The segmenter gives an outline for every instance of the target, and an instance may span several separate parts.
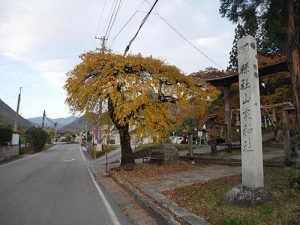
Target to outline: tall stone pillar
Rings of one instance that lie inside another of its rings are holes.
[[[242,184],[249,187],[256,188],[264,186],[263,165],[262,140],[261,123],[260,98],[259,87],[258,62],[256,57],[257,53],[257,48],[255,38],[248,35],[238,41],[238,56],[239,78],[240,107],[241,121],[241,143],[242,165]]]
[[[244,206],[257,205],[271,199],[272,195],[271,192],[264,188],[263,164],[262,141],[261,122],[260,101],[259,84],[258,65],[256,56],[257,52],[256,40],[250,35],[238,40],[238,56],[239,78],[240,111],[241,131],[241,143],[242,165],[242,185],[233,189],[225,194],[223,199],[224,203],[232,204],[240,206]]]

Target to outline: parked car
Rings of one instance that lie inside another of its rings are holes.
[[[183,137],[179,137],[180,144],[188,144],[188,138],[185,136],[181,136]]]

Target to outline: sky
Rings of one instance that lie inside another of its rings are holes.
[[[104,36],[109,22],[113,0],[0,0],[0,99],[16,111],[19,90],[22,86],[21,104],[19,114],[26,118],[42,116],[45,109],[47,117],[54,118],[67,117],[73,115],[65,103],[66,93],[63,87],[67,77],[66,75],[76,64],[80,63],[79,55],[84,52],[95,51],[100,45],[100,41],[94,38]],[[155,8],[140,32],[138,36],[131,46],[129,53],[136,54],[140,53],[146,56],[152,55],[180,68],[186,75],[212,66],[221,69],[226,69],[229,59],[229,53],[231,49],[234,35],[234,25],[219,15],[219,0],[159,0]],[[127,45],[137,30],[145,14],[150,8],[155,0],[123,0],[122,4],[107,41],[107,45],[113,52],[123,54]],[[133,17],[120,33],[121,28]],[[193,44],[198,50],[191,46],[186,40]],[[176,33],[170,25],[178,31]],[[186,39],[185,41],[178,32]]]

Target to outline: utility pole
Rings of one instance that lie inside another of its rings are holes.
[[[21,97],[21,93],[22,87],[20,87],[20,91],[18,97],[17,109],[16,114],[14,125],[14,130],[12,131],[17,132],[18,126],[18,119],[19,109]]]
[[[107,51],[106,42],[108,39],[104,36],[100,38],[95,36],[95,39],[101,40],[101,48],[99,49],[100,48],[96,48],[96,50],[99,50],[101,54],[105,53],[106,49]]]
[[[46,116],[45,109],[43,113],[42,125],[42,129],[44,129],[44,121]]]
[[[54,125],[54,139],[56,139],[57,131],[57,122],[55,122]]]

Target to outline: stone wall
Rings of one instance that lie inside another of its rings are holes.
[[[19,145],[14,145],[12,146],[0,146],[0,162],[2,161],[16,156],[19,155]]]
[[[133,154],[135,159],[152,156],[150,155],[153,153],[163,153],[164,155],[164,161],[167,162],[173,162],[178,160],[178,155],[179,157],[178,151],[174,146],[166,144],[162,144],[162,145],[149,146],[149,147],[141,151],[137,152]]]

